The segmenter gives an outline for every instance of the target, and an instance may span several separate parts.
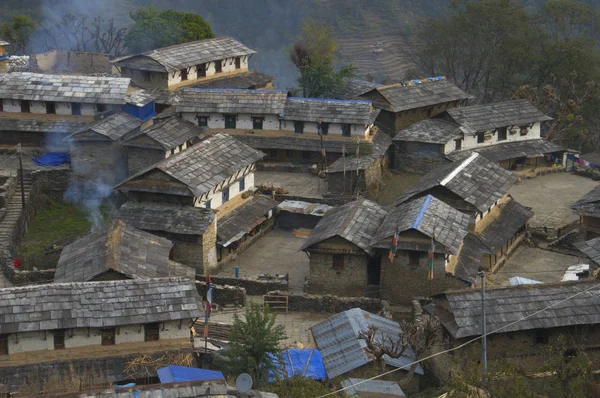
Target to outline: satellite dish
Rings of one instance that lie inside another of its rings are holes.
[[[253,382],[251,377],[250,375],[246,373],[241,373],[236,379],[236,386],[237,390],[243,393],[247,393],[252,387]]]

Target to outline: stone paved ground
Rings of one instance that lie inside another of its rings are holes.
[[[581,263],[589,263],[589,259],[567,255],[547,250],[532,247],[525,245],[521,245],[512,255],[502,268],[495,275],[491,275],[490,284],[496,286],[509,284],[509,277],[518,276],[547,283],[560,282],[566,270],[569,266]]]
[[[294,345],[298,342],[307,347],[315,347],[310,328],[314,325],[332,316],[334,314],[322,313],[292,312],[286,313],[277,313],[276,324],[284,325],[288,339],[282,341],[282,347],[290,347]],[[210,322],[215,322],[232,324],[236,310],[228,310],[220,312],[212,312]],[[260,303],[263,297],[254,297],[250,296],[247,300]],[[243,309],[238,309],[237,314],[242,317],[244,311]]]
[[[237,258],[225,266],[216,276],[233,276],[234,272],[234,267],[237,265],[240,271],[240,276],[256,276],[263,273],[272,275],[289,273],[289,277],[290,289],[294,291],[302,291],[305,279],[309,274],[309,260],[305,253],[298,250],[304,241],[304,239],[296,238],[292,232],[279,229],[267,233],[256,241],[246,250],[239,254]]]
[[[515,185],[509,191],[513,198],[525,206],[532,207],[535,214],[528,224],[533,229],[541,227],[560,228],[578,219],[578,215],[570,208],[578,199],[598,185],[599,184],[591,179],[567,173],[556,173],[530,179],[526,179]]]
[[[255,185],[266,185],[270,186],[281,187],[288,191],[288,195],[308,197],[318,198],[322,198],[327,189],[326,181],[309,173],[293,172],[295,173],[281,172],[264,172],[255,172]]]

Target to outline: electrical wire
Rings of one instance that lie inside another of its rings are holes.
[[[440,355],[449,353],[455,351],[481,339],[485,336],[495,333],[519,323],[547,310],[555,306],[570,300],[580,295],[590,291],[600,286],[600,284],[595,284],[590,287],[546,307],[531,314],[525,316],[517,320],[485,334],[472,339],[456,347],[442,351],[443,352],[436,353],[398,368],[385,372],[343,388],[337,390],[318,397],[318,398],[322,398],[330,396],[346,390],[353,387],[379,378],[422,362]]]

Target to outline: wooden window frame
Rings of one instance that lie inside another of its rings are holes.
[[[303,134],[305,125],[303,121],[294,121],[294,132],[297,134]]]
[[[208,127],[209,116],[197,116],[196,118],[198,122],[198,126],[201,127]],[[203,121],[201,124],[201,120],[203,120]]]
[[[9,355],[9,343],[8,339],[9,335],[7,334],[3,334],[1,335],[0,336],[0,356],[5,355]]]
[[[321,122],[320,125],[321,135],[328,135],[329,125],[329,123],[327,122]]]
[[[80,116],[81,114],[81,103],[78,103],[74,102],[70,104],[71,108],[71,114],[74,116]]]
[[[409,266],[418,266],[419,264],[421,255],[420,252],[416,251],[409,250],[407,253],[408,258],[408,262]],[[416,262],[415,260],[416,258]]]
[[[524,136],[528,135],[529,131],[529,128],[527,126],[523,126],[519,128],[519,134],[520,136]]]
[[[215,61],[215,74],[218,74],[223,72],[222,64],[222,60],[217,60],[219,61]]]
[[[181,81],[187,81],[188,79],[188,72],[187,68],[184,68],[180,70]]]
[[[211,209],[211,205],[212,199],[210,199],[206,201],[205,204],[205,208],[210,210]]]
[[[264,117],[252,117],[253,130],[263,130],[264,128]]]
[[[233,114],[227,114],[225,116],[224,114],[225,124],[224,128],[227,129],[237,129],[237,115]],[[233,121],[233,127],[231,127],[231,123],[228,127],[228,119],[229,117],[230,121]]]
[[[56,103],[52,101],[46,101],[45,104],[46,110],[46,114],[56,114]]]
[[[342,254],[333,254],[332,257],[332,269],[336,271],[340,271],[344,269],[344,255]]]
[[[0,112],[4,112],[3,99],[0,99]]]
[[[454,150],[457,150],[455,151],[461,150],[462,146],[462,139],[455,139],[454,142]]]
[[[235,60],[235,69],[241,69],[241,57],[236,57]]]
[[[508,132],[506,127],[502,127],[497,129],[497,141],[503,141],[507,140],[508,136]]]
[[[54,350],[58,350],[65,349],[65,334],[66,334],[64,330],[56,330],[54,331],[53,332],[53,344]]]
[[[342,136],[345,137],[351,137],[351,135],[352,125],[347,123],[343,123],[341,127],[342,127]]]
[[[31,113],[31,102],[28,100],[20,100],[21,113]],[[23,109],[26,108],[26,110]]]
[[[206,69],[206,64],[199,64],[201,65],[197,65],[196,68],[197,78],[201,78],[206,77],[206,73],[207,67]]]
[[[105,328],[101,330],[101,345],[104,346],[116,345],[116,328]]]
[[[105,112],[107,109],[106,105],[104,104],[96,104],[96,108],[98,112]]]
[[[241,192],[245,190],[245,177],[242,177],[239,182],[239,192]]]
[[[145,342],[152,341],[159,341],[160,339],[160,323],[156,322],[157,323],[149,323],[144,325],[144,340]]]
[[[222,204],[223,204],[227,203],[230,199],[230,189],[231,188],[227,187],[222,190]]]

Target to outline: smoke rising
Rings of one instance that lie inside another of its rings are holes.
[[[104,218],[100,209],[103,201],[111,195],[112,187],[100,181],[86,181],[81,183],[71,182],[63,196],[63,200],[83,208],[86,214],[86,217],[91,224],[92,231],[96,230],[102,227],[104,223]]]

